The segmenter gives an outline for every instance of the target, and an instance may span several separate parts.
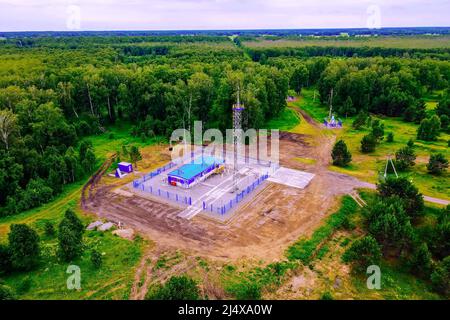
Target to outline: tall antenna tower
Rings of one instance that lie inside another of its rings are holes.
[[[330,98],[329,103],[330,107],[329,114],[329,119],[333,118],[332,117],[332,106],[333,100],[334,90],[332,87],[330,94]]]
[[[234,183],[233,192],[238,191],[238,178],[237,174],[239,170],[238,169],[238,153],[239,147],[241,143],[242,127],[242,113],[244,109],[244,105],[241,105],[240,100],[240,88],[238,84],[237,91],[237,103],[233,105],[233,130],[234,136],[233,134],[234,140],[234,162],[233,185]]]

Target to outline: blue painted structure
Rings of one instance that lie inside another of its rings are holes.
[[[133,167],[131,163],[124,162],[120,162],[119,164],[118,162],[118,169],[122,172],[129,173],[133,172]]]
[[[200,162],[198,158],[190,163],[184,165],[178,169],[174,170],[168,174],[168,183],[172,185],[179,185],[183,187],[188,187],[192,184],[198,179],[214,170],[223,164],[224,160],[209,156],[210,157],[203,157]]]

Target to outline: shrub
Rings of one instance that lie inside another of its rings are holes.
[[[408,146],[405,146],[396,152],[395,156],[396,158],[396,163],[397,167],[400,171],[404,171],[415,165],[416,155],[413,148]]]
[[[427,169],[429,173],[439,175],[443,173],[448,167],[449,166],[449,162],[445,157],[443,154],[439,153],[435,154],[430,155],[429,163],[427,165]]]
[[[260,300],[261,298],[261,287],[259,284],[254,281],[249,280],[245,279],[245,280],[239,282],[230,287],[227,291],[234,295],[238,300]]]
[[[19,283],[16,288],[17,293],[20,295],[24,294],[30,291],[31,288],[33,284],[33,282],[31,278],[27,276],[22,280]]]
[[[394,142],[394,134],[391,132],[389,132],[387,136],[386,142],[390,143]]]
[[[323,293],[320,299],[323,300],[334,300],[334,299],[331,293],[327,291],[328,292]]]
[[[20,270],[31,270],[38,264],[40,255],[39,238],[38,234],[33,229],[28,226],[24,224],[12,224],[10,233],[8,235],[9,244],[9,248],[11,253],[11,261],[13,269]]]
[[[93,265],[96,269],[98,269],[102,266],[103,260],[102,254],[98,251],[94,249],[91,253],[91,261]]]
[[[133,164],[134,164],[134,168],[137,168],[137,161],[142,160],[142,156],[139,149],[135,146],[131,146],[129,153],[129,156]]]
[[[423,196],[418,190],[407,178],[403,177],[396,178],[392,177],[388,177],[387,179],[381,182],[377,185],[377,189],[379,194],[382,198],[388,198],[395,195],[399,197],[402,201],[406,212],[409,216],[414,218],[423,214],[424,207],[424,203]]]
[[[408,263],[410,269],[412,273],[422,277],[428,279],[432,270],[432,257],[430,252],[426,243],[422,243],[419,247],[415,249]]]
[[[56,233],[53,222],[47,221],[46,221],[44,225],[44,231],[45,235],[51,237],[55,235]]]
[[[347,230],[353,230],[357,227],[356,226],[346,214],[342,219],[341,221],[340,228]]]
[[[449,116],[445,115],[441,115],[443,116],[440,116],[441,125],[441,129],[444,131],[448,131],[449,130],[450,120]]]
[[[16,300],[16,297],[13,291],[10,287],[0,283],[0,300]]]
[[[0,245],[0,275],[3,274],[9,273],[12,269],[11,253],[9,248],[7,245],[1,244]]]
[[[377,242],[374,238],[370,236],[366,236],[353,242],[350,248],[346,251],[342,257],[343,261],[347,263],[351,263],[356,271],[360,272],[365,270],[368,266],[378,264],[381,258],[381,251],[380,247]]]
[[[440,133],[441,126],[441,122],[439,117],[435,115],[434,116],[428,119],[426,119],[422,120],[418,129],[417,134],[417,138],[421,140],[428,141],[432,141],[436,140]]]
[[[152,300],[199,300],[199,290],[195,281],[189,277],[182,275],[184,276],[172,276],[164,285],[159,287],[154,292],[150,292],[145,299]]]
[[[448,256],[440,262],[432,273],[430,278],[434,289],[438,292],[448,297],[450,294],[450,256]]]
[[[414,233],[408,217],[403,207],[403,201],[397,196],[393,196],[393,197],[381,200],[380,199],[371,204],[370,206],[366,207],[364,213],[367,219],[369,233],[385,248],[394,248],[401,249],[405,246],[410,243],[413,238]]]
[[[380,120],[374,120],[372,123],[372,135],[375,139],[377,143],[384,139],[384,124],[381,123]]]
[[[361,151],[364,153],[369,153],[375,151],[376,143],[377,143],[375,137],[371,134],[364,136],[361,141]]]
[[[435,258],[439,259],[439,260],[444,258],[450,254],[450,204],[447,207],[439,211],[437,216],[437,220],[435,224],[431,225],[427,225],[421,228],[420,231],[421,238],[427,243],[429,249]]]
[[[333,164],[337,166],[341,166],[342,167],[347,165],[351,162],[352,158],[351,154],[348,150],[347,146],[343,140],[339,140],[334,146],[331,155],[333,160]]]
[[[58,253],[61,258],[65,261],[71,261],[77,257],[81,256],[83,249],[82,239],[82,235],[84,231],[84,227],[82,223],[72,210],[68,209],[65,213],[64,217],[59,226],[58,239],[59,250]]]
[[[362,112],[360,112],[355,119],[352,124],[352,127],[357,130],[358,130],[362,127],[367,123],[368,116],[366,113]]]

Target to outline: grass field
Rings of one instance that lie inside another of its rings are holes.
[[[267,48],[276,47],[297,48],[313,46],[330,47],[376,47],[389,48],[408,49],[419,48],[423,49],[442,48],[450,48],[450,36],[423,36],[411,37],[391,36],[387,37],[379,36],[377,37],[355,37],[347,38],[323,37],[315,39],[310,37],[304,39],[286,40],[288,39],[276,40],[269,40],[262,38],[260,38],[255,41],[247,41],[243,42],[244,46],[252,48]]]
[[[267,122],[265,128],[270,129],[278,129],[281,131],[289,131],[295,128],[296,126],[300,124],[300,119],[296,112],[291,109],[287,108],[282,111],[282,112],[278,117],[274,118]]]

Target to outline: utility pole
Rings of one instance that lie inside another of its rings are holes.
[[[398,178],[398,175],[393,161],[391,155],[388,155],[387,160],[387,161],[384,174],[384,178],[388,177],[387,176],[387,171],[389,163],[391,163],[392,167],[397,178]]]

